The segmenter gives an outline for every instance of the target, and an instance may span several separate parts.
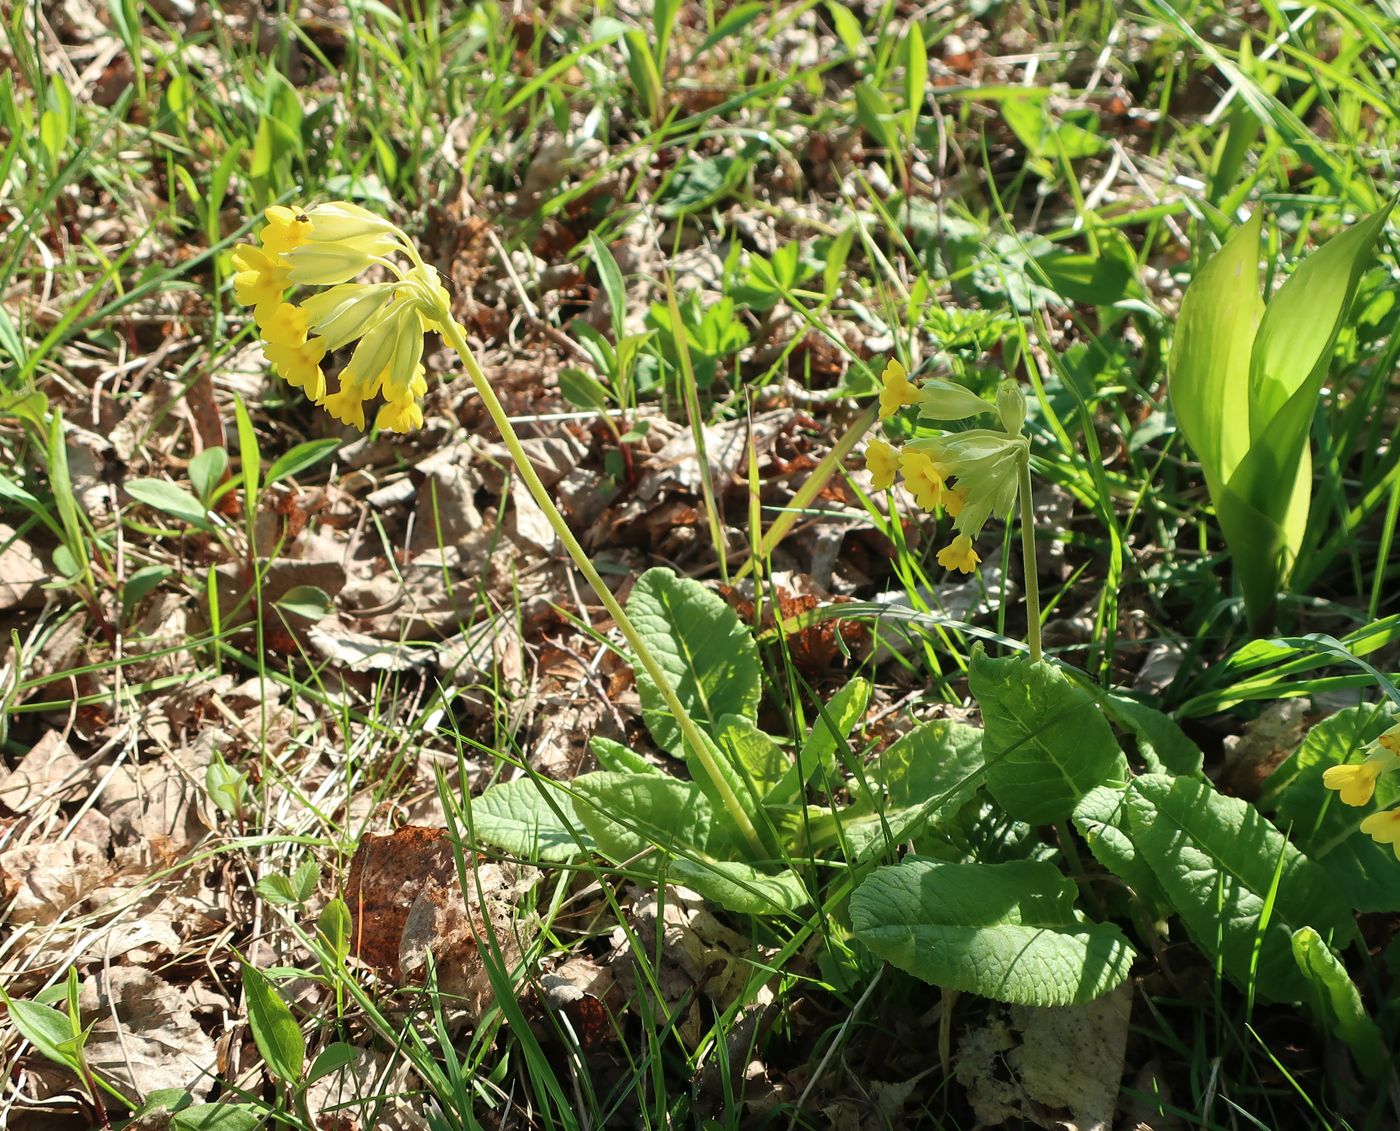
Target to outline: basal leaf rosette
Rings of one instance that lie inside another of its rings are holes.
[[[428,390],[422,362],[425,332],[441,332],[450,315],[450,300],[437,272],[423,262],[411,240],[393,223],[351,202],[333,201],[305,209],[283,206],[269,207],[257,245],[241,245],[233,251],[235,293],[238,301],[251,307],[262,339],[264,355],[276,373],[341,422],[364,431],[366,402],[383,398],[374,426],[403,433],[423,425],[422,400]],[[327,354],[355,343],[354,351],[330,389],[322,365]],[[290,287],[317,288],[298,303],[285,299]],[[375,267],[383,281],[359,281]]]

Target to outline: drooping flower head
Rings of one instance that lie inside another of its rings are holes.
[[[351,202],[332,201],[304,210],[282,206],[268,208],[259,246],[242,245],[233,252],[237,300],[251,306],[264,343],[264,355],[277,373],[342,422],[364,430],[366,402],[380,395],[385,402],[376,419],[377,427],[403,432],[422,425],[421,401],[427,390],[422,363],[424,331],[440,332],[450,315],[450,300],[437,272],[423,262],[411,240],[391,222]],[[330,392],[321,365],[326,353],[358,342],[338,377],[338,387]],[[283,300],[288,286],[325,287],[297,304]],[[381,282],[354,282],[373,266],[382,267],[392,278]]]
[[[994,404],[951,380],[935,377],[914,383],[901,363],[891,359],[882,373],[879,417],[886,420],[906,406],[917,406],[919,418],[940,421],[964,420],[982,414],[995,414],[1002,428],[978,428],[937,436],[912,439],[899,450],[883,440],[872,440],[866,449],[866,461],[876,490],[892,485],[897,469],[919,507],[931,511],[941,508],[954,520],[955,540],[936,555],[945,568],[971,574],[981,559],[971,544],[990,517],[1006,517],[1015,502],[1023,467],[1029,458],[1029,442],[1022,434],[1026,413],[1026,399],[1014,379],[1002,381]]]

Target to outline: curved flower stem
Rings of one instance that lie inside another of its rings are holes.
[[[1020,461],[1019,472],[1020,518],[1027,621],[1027,640],[1032,661],[1038,663],[1042,658],[1041,621],[1038,574],[1034,534],[1034,518],[1031,494],[1032,484],[1029,468],[1029,457],[1027,453]]]
[[[729,814],[746,839],[750,848],[760,857],[767,855],[757,832],[726,777],[720,771],[712,751],[659,664],[573,534],[535,470],[502,405],[474,357],[461,326],[445,315],[441,321],[444,339],[456,351],[499,431],[528,491],[543,512],[571,558],[606,609],[672,713],[687,744],[708,775]]]

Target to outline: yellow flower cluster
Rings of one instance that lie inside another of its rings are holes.
[[[1396,724],[1365,748],[1366,757],[1362,762],[1330,767],[1323,773],[1323,784],[1328,788],[1337,791],[1342,802],[1349,806],[1363,806],[1372,799],[1378,779],[1400,767],[1400,724]],[[1360,828],[1378,843],[1391,845],[1400,858],[1400,809],[1389,809],[1369,815],[1360,824]]]
[[[341,422],[365,429],[365,403],[380,395],[384,401],[374,425],[401,433],[423,425],[422,400],[428,390],[422,362],[424,331],[441,331],[450,314],[450,299],[436,271],[425,265],[407,235],[388,221],[350,202],[334,201],[304,210],[282,206],[269,207],[258,245],[241,245],[233,251],[235,293],[238,301],[250,307],[264,343],[263,352],[274,371]],[[322,363],[328,352],[358,342],[338,377],[338,389],[329,393]],[[289,286],[324,287],[297,305],[283,298]],[[352,281],[377,264],[393,278],[373,283]]]
[[[883,369],[879,419],[888,419],[905,407],[918,406],[920,416],[937,420],[959,420],[983,413],[997,413],[1002,430],[980,428],[938,437],[910,440],[901,450],[882,439],[870,440],[864,456],[876,490],[890,489],[899,475],[919,506],[931,512],[941,507],[954,521],[956,537],[936,555],[943,568],[971,574],[981,560],[972,544],[991,515],[1006,516],[1015,500],[1022,465],[1029,457],[1029,444],[1021,434],[1025,416],[1025,398],[1013,380],[1003,381],[995,406],[953,382],[934,377],[915,385],[902,364],[892,358]]]

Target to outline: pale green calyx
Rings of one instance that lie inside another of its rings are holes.
[[[958,420],[982,413],[994,411],[991,404],[962,386],[943,378],[930,378],[920,384],[916,395],[920,417],[941,420]]]

